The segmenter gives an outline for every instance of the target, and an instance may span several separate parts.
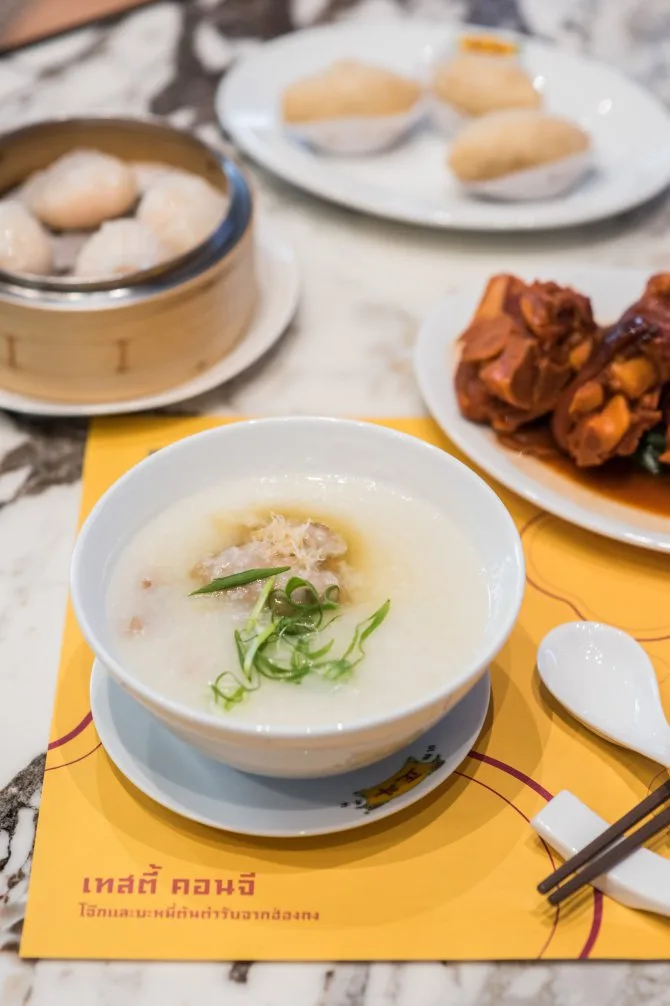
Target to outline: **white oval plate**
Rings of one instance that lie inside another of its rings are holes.
[[[490,699],[490,678],[487,672],[457,706],[425,734],[398,753],[364,769],[334,777],[309,780],[288,780],[249,775],[205,757],[174,736],[110,678],[101,663],[95,661],[91,678],[91,710],[100,741],[114,765],[140,791],[164,807],[181,816],[218,829],[245,834],[270,837],[312,836],[354,829],[394,814],[430,793],[457,769],[477,740],[485,721]],[[392,781],[392,776],[407,771],[406,780],[395,780],[398,789],[394,795],[389,784],[382,803],[370,808],[364,791]]]
[[[256,237],[257,258],[256,263],[259,287],[259,301],[247,333],[228,355],[192,380],[159,393],[112,403],[87,403],[69,404],[24,396],[0,388],[0,408],[15,412],[48,416],[93,416],[123,414],[155,409],[196,397],[236,377],[259,359],[278,341],[292,319],[298,303],[300,283],[297,262],[292,246],[271,227],[262,222],[257,226]]]
[[[605,64],[518,35],[523,60],[546,96],[546,109],[575,120],[592,134],[597,171],[570,195],[538,202],[498,203],[465,196],[445,166],[447,142],[435,129],[423,128],[394,150],[372,156],[322,156],[289,139],[284,133],[278,111],[280,95],[289,82],[319,70],[341,58],[355,58],[381,63],[403,74],[424,74],[431,59],[464,32],[482,30],[471,26],[402,20],[379,24],[329,26],[298,32],[264,44],[229,70],[217,93],[216,108],[220,121],[241,149],[270,171],[302,189],[332,201],[370,214],[437,227],[473,230],[530,230],[575,225],[611,216],[646,201],[670,184],[670,117],[659,101],[637,84]]]
[[[474,463],[505,486],[543,509],[587,530],[640,547],[670,553],[670,519],[621,504],[574,482],[535,459],[518,454],[502,446],[491,429],[468,421],[460,414],[453,384],[453,376],[457,360],[457,339],[469,322],[481,297],[486,279],[447,298],[422,325],[415,350],[414,369],[422,396],[430,412],[446,434]],[[641,295],[649,275],[648,271],[615,269],[568,269],[557,267],[545,269],[539,274],[528,272],[519,274],[527,280],[553,280],[562,285],[567,285],[591,297],[595,316],[601,324],[612,322]]]

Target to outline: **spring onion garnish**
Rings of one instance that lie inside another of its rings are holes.
[[[668,469],[659,459],[666,452],[666,435],[664,427],[657,427],[645,433],[634,455],[634,459],[638,466],[652,475],[657,476],[667,473]]]
[[[289,570],[289,566],[272,568],[252,569],[212,580],[210,583],[191,592],[190,596],[214,593],[234,589],[254,582],[273,577]]]
[[[215,700],[228,711],[248,695],[259,688],[263,678],[297,684],[312,673],[332,682],[349,677],[365,656],[364,644],[371,634],[382,624],[390,609],[389,599],[367,619],[357,625],[347,649],[339,656],[333,656],[334,639],[325,639],[323,634],[340,614],[340,588],[332,584],[321,594],[311,582],[298,576],[291,577],[283,588],[275,587],[276,577],[287,568],[268,570],[251,570],[214,581],[193,593],[198,594],[218,592],[261,580],[266,580],[245,625],[234,634],[240,672],[223,671],[210,686]]]

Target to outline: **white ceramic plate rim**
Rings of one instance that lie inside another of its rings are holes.
[[[646,515],[667,526],[667,531],[650,529],[643,524],[645,513],[624,505],[615,505],[620,515],[610,516],[599,511],[604,504],[603,497],[556,475],[556,480],[565,483],[565,492],[553,489],[541,481],[542,464],[528,459],[529,465],[535,464],[535,475],[520,471],[513,453],[499,444],[491,430],[468,421],[461,416],[454,391],[452,363],[456,341],[460,333],[460,318],[472,315],[487,281],[483,278],[445,299],[423,323],[419,332],[414,357],[414,371],[422,397],[429,411],[445,433],[468,458],[501,484],[540,508],[577,526],[609,538],[655,551],[670,553],[670,521],[654,515]],[[649,275],[646,270],[549,267],[520,272],[528,281],[535,278],[552,279],[562,285],[570,285],[589,296],[589,279],[610,287],[616,297],[622,299],[621,308],[641,294]],[[578,500],[568,498],[566,494],[568,485]],[[599,318],[603,322],[615,319]]]
[[[401,760],[408,751],[425,742],[444,727],[445,722],[456,715],[464,703],[480,702],[479,706],[471,712],[475,719],[475,726],[464,741],[453,751],[444,756],[444,764],[425,778],[422,784],[393,799],[369,816],[364,816],[355,808],[351,808],[351,817],[335,824],[293,827],[242,828],[199,812],[196,808],[180,802],[165,792],[154,775],[137,763],[125,745],[112,716],[109,701],[108,687],[121,689],[99,660],[94,660],[90,684],[91,708],[95,727],[104,750],[119,772],[143,794],[177,815],[218,830],[261,837],[282,838],[308,837],[349,831],[375,823],[405,809],[427,796],[453,774],[475,744],[484,726],[490,703],[491,688],[489,671],[485,673],[457,705],[441,720],[413,742],[376,765],[395,759]],[[374,764],[346,775],[307,781],[312,784],[319,782],[326,789],[344,779],[352,779],[351,790],[356,790],[354,780],[374,770]],[[126,699],[135,705],[140,714],[178,745],[186,743],[176,738],[129,694]],[[221,774],[235,773],[236,778],[243,778],[245,774],[221,763]],[[268,814],[280,816],[281,810],[271,809]],[[311,807],[305,813],[318,814],[318,808]],[[300,780],[290,780],[298,788]],[[262,778],[269,783],[282,781]],[[205,761],[210,761],[203,756],[196,754]],[[220,791],[225,794],[225,785]]]
[[[261,131],[236,121],[239,95],[244,93],[244,78],[249,74],[262,77],[267,52],[289,51],[291,60],[296,61],[296,46],[303,45],[308,49],[328,37],[371,35],[371,59],[383,50],[383,34],[401,33],[406,45],[419,45],[418,39],[423,37],[423,46],[436,50],[448,45],[456,35],[485,30],[478,26],[466,24],[450,25],[428,21],[402,20],[357,25],[330,25],[307,29],[266,43],[236,63],[221,81],[215,97],[215,110],[222,125],[242,151],[282,179],[309,193],[372,215],[439,228],[479,231],[522,231],[575,226],[606,218],[638,206],[662,192],[670,183],[670,156],[660,163],[634,186],[619,185],[603,202],[589,200],[573,205],[567,199],[514,204],[514,214],[492,203],[485,219],[481,216],[479,203],[474,213],[470,200],[454,201],[439,209],[412,200],[363,185],[360,192],[347,175],[339,175],[330,162],[326,172],[317,159],[305,158],[295,162],[274,149]],[[609,64],[580,54],[561,50],[558,46],[509,31],[500,32],[520,43],[521,47],[538,54],[548,54],[563,61],[566,78],[580,67],[598,70],[605,81],[613,79],[660,121],[665,118],[666,128],[665,142],[670,150],[670,120],[663,105],[653,94]]]
[[[259,285],[259,300],[248,330],[240,342],[220,361],[192,380],[155,394],[111,403],[85,403],[71,404],[24,396],[0,388],[0,408],[19,413],[56,417],[117,415],[156,409],[197,397],[236,377],[262,357],[281,337],[294,316],[300,294],[300,279],[296,257],[292,245],[272,226],[262,221],[256,225],[257,270]]]

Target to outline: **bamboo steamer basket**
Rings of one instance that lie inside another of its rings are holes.
[[[5,194],[65,153],[78,148],[98,149],[127,161],[160,162],[198,174],[228,196],[229,212],[217,230],[197,248],[156,268],[106,282],[90,282],[68,277],[23,277],[0,270],[0,386],[12,392],[59,403],[109,403],[153,394],[190,380],[225,356],[244,335],[254,310],[257,294],[254,265],[252,196],[239,167],[192,136],[156,120],[109,118],[77,118],[38,123],[0,137],[0,193]]]

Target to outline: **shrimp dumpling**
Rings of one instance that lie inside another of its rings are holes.
[[[44,181],[46,174],[46,170],[42,170],[33,173],[25,180],[16,193],[16,198],[20,199],[23,204],[30,209],[32,207],[32,203]]]
[[[0,202],[0,268],[16,273],[25,273],[37,275],[44,275],[50,273],[52,266],[52,250],[48,235],[41,225],[21,202],[9,199]]]
[[[105,222],[100,229],[88,239],[79,252],[73,272],[77,276],[89,279],[105,279],[127,275],[151,268],[163,261],[169,256],[156,235],[144,224],[132,218]]]
[[[47,169],[28,181],[23,190],[23,199],[35,215],[45,224],[57,230],[87,229],[99,226],[103,221],[122,216],[132,208],[138,195],[135,179],[129,166],[116,157],[94,150],[79,149],[62,156]]]
[[[175,172],[158,179],[143,196],[137,212],[138,220],[151,229],[173,256],[183,254],[196,247],[216,230],[224,218],[227,210],[228,202],[225,196],[199,176],[189,176]]]
[[[180,175],[182,177],[194,177],[191,173],[164,163],[158,162],[139,161],[130,163],[139,197],[143,195],[159,181],[163,180],[168,176]]]

